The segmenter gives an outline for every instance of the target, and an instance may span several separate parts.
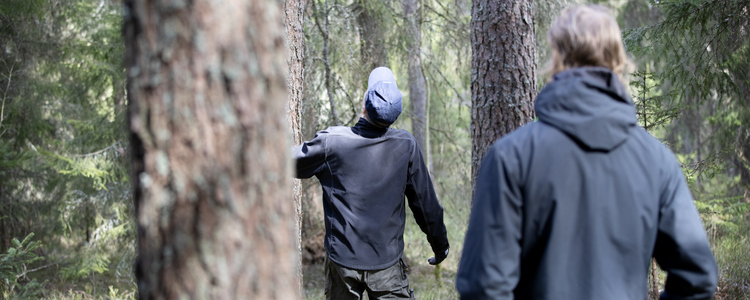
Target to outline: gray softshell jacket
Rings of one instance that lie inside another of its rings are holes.
[[[435,253],[444,252],[449,246],[446,228],[443,221],[443,208],[439,203],[431,181],[430,176],[415,138],[405,130],[377,127],[361,118],[354,127],[335,126],[318,132],[315,138],[295,148],[296,177],[301,178],[317,177],[322,187],[326,234],[324,244],[329,260],[349,268],[361,270],[380,270],[394,265],[401,257],[404,247],[403,235],[405,224],[405,196],[416,221],[422,230]]]
[[[485,156],[479,169],[470,220],[455,285],[463,299],[646,299],[648,266],[653,256],[668,275],[662,299],[711,299],[717,284],[717,267],[698,213],[678,162],[669,150],[637,124],[634,106],[617,77],[606,68],[586,67],[559,72],[537,97],[535,104],[538,121],[524,126],[496,142]]]

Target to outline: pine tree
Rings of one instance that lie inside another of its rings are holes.
[[[295,299],[299,297],[297,286],[294,211],[291,190],[292,175],[289,157],[288,124],[285,117],[287,68],[281,1],[251,0],[228,2],[203,1],[154,3],[141,0],[126,1],[128,15],[124,25],[128,74],[129,120],[133,153],[133,180],[139,238],[139,258],[136,264],[139,296],[144,299],[202,298],[210,299]]]
[[[472,71],[471,84],[472,98],[471,125],[472,147],[472,186],[482,158],[492,144],[498,139],[533,119],[533,101],[536,94],[536,77],[535,44],[533,18],[534,14],[532,1],[472,1],[471,37],[472,45]]]

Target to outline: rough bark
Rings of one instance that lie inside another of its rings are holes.
[[[651,273],[649,277],[650,285],[650,290],[648,293],[648,299],[652,299],[657,300],[659,299],[659,281],[658,274],[659,272],[657,263],[655,259],[652,259],[651,264]]]
[[[305,64],[304,49],[305,40],[304,33],[304,16],[307,0],[286,0],[284,3],[285,29],[287,41],[288,53],[287,62],[289,70],[287,81],[287,85],[288,123],[292,133],[292,137],[294,145],[298,145],[302,143],[301,121],[301,106],[304,95],[304,62]],[[299,179],[293,179],[293,195],[295,210],[295,223],[297,243],[297,253],[301,254],[302,236],[301,232],[302,226],[302,186]],[[297,269],[298,287],[302,292],[302,266],[301,255],[299,255],[297,262]]]
[[[285,0],[285,26],[287,41],[287,46],[289,50],[287,60],[289,71],[287,82],[289,118],[288,117],[289,125],[292,130],[293,143],[297,145],[302,142],[301,121],[302,106],[301,105],[305,94],[304,85],[305,63],[304,14],[307,4],[307,0]]]
[[[492,144],[501,137],[533,119],[533,100],[536,94],[536,69],[534,56],[533,0],[507,1],[474,0],[472,4],[471,36],[472,50],[472,61],[471,90],[472,100],[471,123],[472,151],[472,187],[475,181],[477,170],[484,155]]]
[[[404,18],[407,34],[406,43],[408,59],[409,104],[412,122],[412,133],[416,139],[422,152],[426,155],[423,156],[429,160],[429,153],[426,142],[427,140],[427,100],[425,79],[422,70],[421,55],[421,33],[419,0],[404,0]]]
[[[128,119],[131,133],[132,177],[137,218],[139,254],[135,269],[140,299],[297,299],[296,257],[289,146],[288,125],[285,119],[286,54],[281,1],[247,0],[214,1],[210,0],[176,1],[126,0],[124,27],[129,104]]]

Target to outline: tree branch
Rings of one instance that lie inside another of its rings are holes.
[[[23,273],[16,275],[17,280],[19,278],[25,277],[26,274],[29,273],[37,271],[57,264],[58,263],[52,263],[33,269],[29,270],[25,270]]]
[[[12,77],[13,69],[15,65],[11,65],[8,75],[6,77],[8,78],[8,82],[5,89],[2,101],[2,103],[0,106],[0,128],[2,125],[2,123],[4,119],[4,106],[6,102],[7,96],[10,86]]]

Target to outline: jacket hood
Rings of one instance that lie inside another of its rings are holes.
[[[546,85],[539,94],[535,103],[535,110],[539,120],[559,129],[581,144],[593,150],[608,151],[612,150],[624,142],[628,137],[631,131],[637,124],[636,112],[632,101],[617,76],[608,69],[601,67],[583,67],[566,70],[553,76],[553,81]]]

